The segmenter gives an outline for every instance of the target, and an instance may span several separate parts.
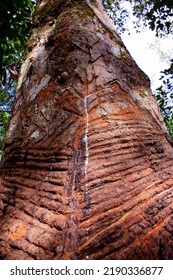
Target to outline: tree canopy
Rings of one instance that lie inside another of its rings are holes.
[[[24,0],[20,1],[16,0],[0,0],[0,28],[1,32],[0,43],[0,54],[1,52],[0,61],[0,71],[1,79],[4,86],[6,83],[6,71],[5,67],[15,62],[16,64],[20,60],[21,52],[22,54],[32,23],[31,19],[31,15],[33,8],[34,0]]]
[[[0,0],[0,29],[1,33],[0,40],[0,152],[1,152],[10,114],[14,93],[18,70],[21,64],[26,42],[30,32],[32,24],[32,15],[36,0]],[[130,3],[134,17],[135,15],[134,25],[137,31],[140,31],[142,26],[147,24],[151,30],[155,31],[156,36],[164,36],[167,34],[173,33],[173,25],[172,21],[173,11],[173,4],[172,0],[125,0],[121,1],[113,0],[102,0],[103,4],[109,15],[115,24],[119,32],[124,32],[128,27],[128,19],[129,15],[125,5],[126,3]],[[163,84],[158,90],[156,97],[160,108],[163,115],[169,131],[173,135],[173,115],[172,108],[169,101],[173,96],[172,94],[173,82],[173,58],[170,62],[170,68],[163,70],[161,77]],[[14,70],[14,74],[10,69]]]
[[[13,67],[17,73],[17,68],[21,68],[20,67],[25,46],[31,28],[32,22],[31,17],[35,1],[33,0],[0,0],[0,34],[1,32],[0,41],[0,152],[1,152],[4,140],[6,130],[8,125],[8,121],[10,116],[11,106],[13,99],[17,74],[15,78],[14,75],[10,74],[9,67]]]
[[[121,1],[111,0],[103,0],[104,5],[115,24],[120,30],[120,31],[124,31],[124,27],[123,24],[127,21],[129,14],[125,6],[126,3],[130,3],[133,13],[137,20],[134,20],[134,24],[139,31],[141,30],[141,25],[144,24],[149,26],[151,30],[155,31],[157,36],[165,35],[173,31],[173,25],[172,21],[173,11],[173,2],[170,0],[125,0]]]

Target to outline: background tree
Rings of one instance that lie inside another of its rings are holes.
[[[12,69],[18,71],[20,67],[22,62],[22,58],[26,42],[28,37],[32,22],[31,21],[31,15],[33,10],[34,2],[36,1],[28,0],[24,0],[20,1],[16,0],[0,0],[0,34],[1,32],[0,41],[0,155],[3,147],[4,139],[8,123],[11,112],[11,105],[14,98],[14,93],[16,85],[17,75],[12,74]]]

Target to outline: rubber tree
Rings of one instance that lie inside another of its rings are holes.
[[[1,259],[150,259],[173,259],[173,201],[173,148],[167,136],[167,132],[155,101],[151,92],[149,79],[139,68],[127,50],[104,11],[100,0],[53,0],[49,1],[41,0],[37,4],[33,20],[33,30],[27,46],[25,58],[19,78],[12,115],[7,135],[1,166],[0,209],[1,207],[0,245]]]

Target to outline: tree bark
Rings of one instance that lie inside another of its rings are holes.
[[[41,0],[37,5],[33,21],[33,30],[27,47],[26,58],[21,71],[1,165],[0,206],[1,210],[0,237],[0,259],[173,259],[173,177],[173,149],[166,136],[166,130],[155,101],[151,94],[149,79],[138,67],[126,49],[121,39],[116,33],[102,6],[101,1],[83,0],[73,1],[55,0],[47,1]]]

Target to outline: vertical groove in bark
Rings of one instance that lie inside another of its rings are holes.
[[[173,259],[172,220],[173,214],[172,193],[172,181],[173,164],[172,147],[165,137],[164,125],[150,91],[148,78],[137,66],[101,9],[101,0],[94,5],[92,1],[55,1],[40,1],[34,17],[34,29],[28,44],[28,50],[19,81],[10,126],[7,134],[5,150],[1,165],[0,207],[1,211],[0,254],[2,259],[147,259]]]
[[[88,139],[89,123],[88,107],[88,96],[85,96],[84,99],[84,105],[86,117],[85,132],[84,138],[85,146],[85,173],[86,189],[88,185],[88,175],[87,171],[89,158],[89,152]]]

